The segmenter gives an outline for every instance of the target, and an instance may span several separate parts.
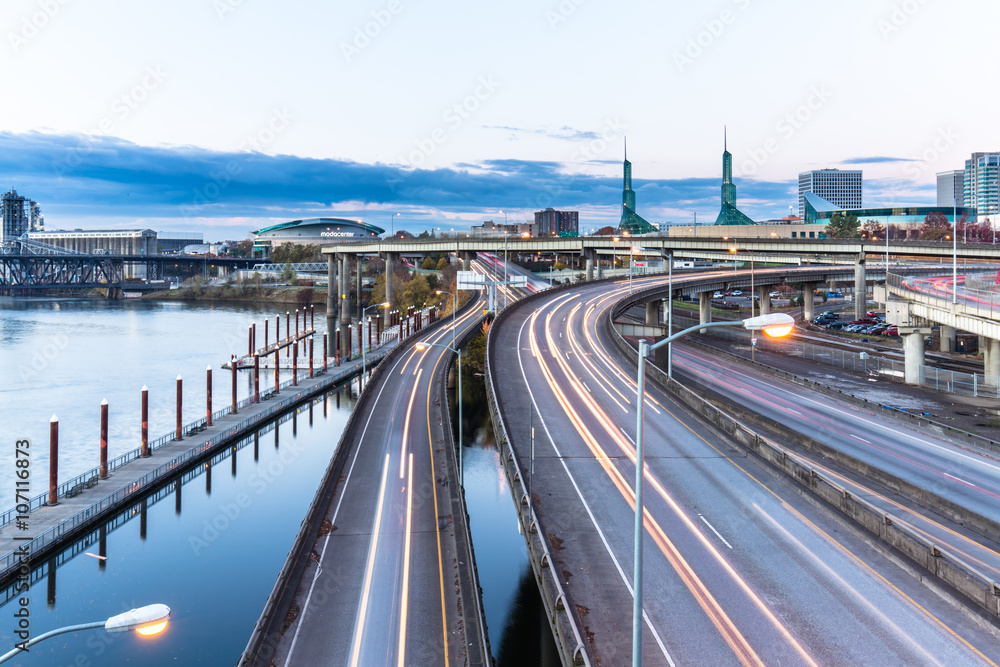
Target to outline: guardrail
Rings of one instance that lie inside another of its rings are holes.
[[[990,290],[983,290],[971,288],[967,288],[962,292],[958,294],[955,303],[960,308],[962,313],[970,316],[993,320],[1000,318],[1000,293]],[[896,274],[890,274],[887,278],[886,285],[898,293],[902,292],[907,299],[935,308],[949,310],[953,304],[950,296],[935,296],[917,289],[914,285],[912,276],[904,276]]]
[[[501,311],[491,327],[487,342],[485,377],[488,404],[497,441],[501,448],[501,458],[515,502],[533,570],[535,574],[543,604],[563,665],[591,665],[577,620],[572,611],[566,594],[559,580],[551,550],[524,481],[524,475],[512,446],[502,408],[497,400],[493,374],[489,361],[491,355],[489,351],[496,340],[493,333],[514,309],[509,308]],[[570,286],[560,286],[522,299],[520,303],[531,300],[551,296],[552,292],[568,290]]]
[[[904,554],[994,617],[1000,619],[1000,585],[977,569],[907,526],[896,517],[855,496],[845,488],[826,478],[799,455],[754,430],[692,390],[678,383],[653,364],[646,364],[648,379],[724,432],[745,449],[757,455],[835,507],[861,527]],[[882,484],[925,505],[929,504],[972,530],[993,540],[1000,538],[1000,524],[960,506],[928,490],[921,489],[884,471],[877,469],[791,429],[787,429],[791,437],[808,449],[812,449],[854,472]],[[618,307],[612,307],[605,321],[606,332],[619,352],[637,366],[638,353],[614,328],[613,323]]]

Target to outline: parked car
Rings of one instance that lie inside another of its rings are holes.
[[[783,296],[781,292],[777,291],[772,291],[769,293],[769,297],[774,298],[779,298]]]
[[[837,291],[838,292],[827,292],[827,298],[843,298],[843,294],[841,292]]]
[[[890,325],[886,330],[883,335],[890,337],[899,337],[898,329],[896,325]]]
[[[866,312],[866,317],[869,317],[877,319],[883,319],[884,315],[883,314],[873,310],[870,310]]]
[[[844,329],[846,325],[842,322],[837,321],[833,321],[825,326],[825,329],[835,331]]]
[[[732,296],[742,296],[743,294],[744,293],[740,290],[733,290],[731,293]]]
[[[717,291],[713,294],[712,298],[716,299],[720,299],[724,296],[722,292]]]
[[[873,318],[869,318],[865,317],[867,318],[862,318],[849,322],[849,324],[862,324],[867,325],[876,324],[876,322]]]

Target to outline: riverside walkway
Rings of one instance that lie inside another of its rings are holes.
[[[107,479],[100,479],[98,467],[62,484],[57,488],[58,504],[47,504],[48,494],[32,497],[29,508],[22,505],[0,514],[0,582],[5,582],[16,576],[21,566],[47,557],[115,512],[139,500],[158,487],[230,443],[238,440],[297,404],[360,373],[363,361],[359,358],[336,366],[329,362],[326,372],[321,360],[310,379],[308,368],[299,368],[297,381],[291,378],[280,384],[280,392],[273,387],[261,390],[259,403],[252,396],[237,403],[235,413],[230,405],[213,413],[212,426],[207,425],[207,416],[182,426],[183,438],[178,440],[172,433],[151,441],[149,456],[143,458],[139,447],[109,462]],[[369,369],[381,361],[397,341],[392,342],[366,356]],[[44,478],[40,471],[31,476],[36,489]]]

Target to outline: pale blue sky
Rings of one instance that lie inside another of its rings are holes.
[[[5,6],[0,61],[6,84],[0,119],[0,184],[41,201],[49,227],[147,226],[159,229],[205,229],[209,237],[237,238],[270,222],[309,215],[346,214],[384,225],[395,211],[403,226],[456,228],[499,215],[500,208],[522,220],[542,205],[579,209],[584,229],[615,221],[619,215],[622,138],[627,133],[640,213],[653,222],[713,221],[718,212],[723,125],[727,125],[741,208],[756,219],[784,215],[794,203],[797,172],[820,167],[863,168],[866,204],[934,203],[934,172],[958,168],[973,150],[1000,150],[994,110],[1000,4],[994,2],[726,0],[702,3],[577,0],[478,2],[192,0],[9,0]]]

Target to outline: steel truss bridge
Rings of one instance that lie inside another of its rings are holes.
[[[86,254],[22,238],[0,244],[0,293],[21,294],[44,290],[108,288],[108,298],[120,298],[124,290],[133,291],[164,289],[164,285],[149,282],[163,280],[165,266],[208,266],[223,267],[227,270],[246,268],[259,263],[260,259],[246,258],[225,258],[194,256]],[[126,278],[130,275],[144,275],[144,280],[138,282]]]

